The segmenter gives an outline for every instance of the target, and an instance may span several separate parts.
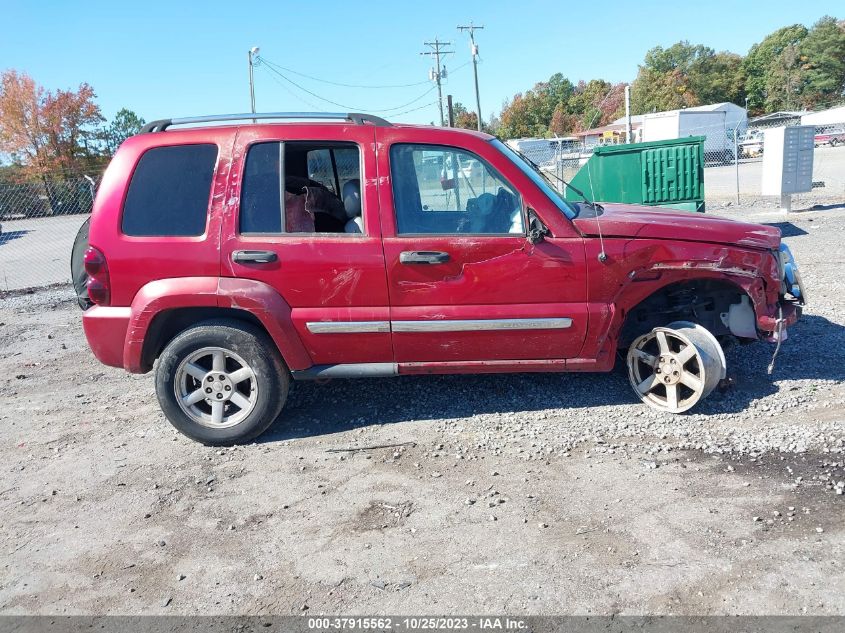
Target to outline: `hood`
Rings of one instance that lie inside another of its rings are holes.
[[[711,216],[706,216],[702,213],[682,211],[654,207],[612,203],[602,203],[604,210],[600,217],[600,229],[604,237],[623,237],[645,239],[665,239],[716,243],[763,249],[774,249],[779,247],[781,235],[779,228],[758,224],[747,223]],[[584,236],[599,236],[599,227],[595,217],[576,217],[574,223]]]

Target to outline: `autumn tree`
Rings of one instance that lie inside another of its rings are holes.
[[[49,174],[69,175],[84,169],[97,157],[96,127],[103,119],[92,87],[86,83],[80,84],[77,90],[63,90],[49,91],[40,86],[28,75],[14,70],[5,70],[0,77],[0,151],[25,168],[29,174],[44,177]]]
[[[533,88],[524,94],[517,94],[503,105],[499,134],[507,138],[529,137],[565,136],[596,126],[605,125],[621,115],[621,110],[624,103],[624,83],[612,84],[603,80],[595,79],[588,82],[581,81],[576,85],[558,72],[546,82],[537,83]]]
[[[475,112],[468,111],[466,107],[459,102],[455,102],[452,107],[455,127],[466,129],[477,130],[478,128],[478,118]]]

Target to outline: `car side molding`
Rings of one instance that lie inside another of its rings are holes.
[[[294,380],[312,380],[330,378],[357,378],[398,376],[398,363],[354,363],[352,364],[317,365],[307,369],[290,371]]]

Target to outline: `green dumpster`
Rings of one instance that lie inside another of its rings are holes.
[[[692,136],[687,138],[618,145],[606,145],[595,148],[593,154],[572,179],[571,184],[589,197],[601,202],[618,202],[666,207],[683,210],[704,212],[704,201],[703,148],[705,136]],[[567,187],[564,194],[567,200],[580,201],[580,196]]]

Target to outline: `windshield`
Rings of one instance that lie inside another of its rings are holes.
[[[542,190],[545,195],[552,201],[567,218],[572,219],[578,215],[577,206],[565,200],[562,195],[547,179],[542,173],[509,146],[498,139],[492,139],[491,143],[498,149]]]

